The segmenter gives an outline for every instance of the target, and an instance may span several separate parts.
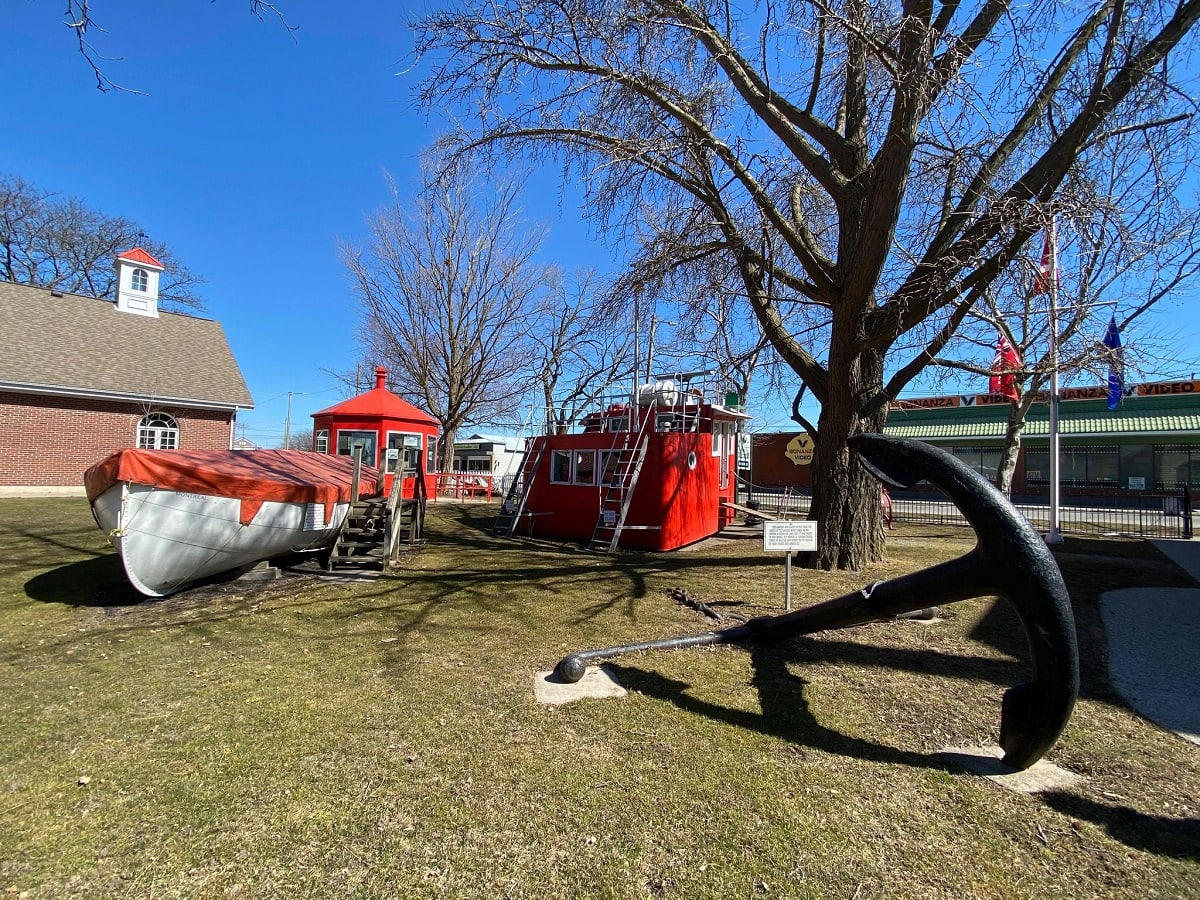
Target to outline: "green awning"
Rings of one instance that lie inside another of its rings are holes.
[[[1191,398],[1186,403],[1178,399],[1128,398],[1115,411],[1109,411],[1104,401],[1073,401],[1060,403],[1059,435],[1075,437],[1126,437],[1139,436],[1154,440],[1185,437],[1200,439],[1200,404]],[[1008,405],[999,404],[985,407],[962,407],[943,409],[891,410],[883,432],[889,435],[932,441],[943,441],[959,439],[1003,439],[1007,427]],[[1049,410],[1046,404],[1035,404],[1030,411],[1022,434],[1024,438],[1049,437]]]

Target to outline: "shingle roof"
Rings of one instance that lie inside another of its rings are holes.
[[[1077,401],[1060,404],[1059,434],[1069,436],[1119,436],[1124,434],[1169,437],[1185,433],[1200,434],[1200,398],[1186,397],[1171,398],[1131,397],[1125,399],[1117,410],[1109,411],[1105,401]],[[994,407],[974,409],[891,410],[884,430],[885,434],[926,440],[946,440],[961,438],[1001,440],[1005,434],[1008,408],[1005,403]],[[1034,404],[1027,417],[1023,437],[1047,437],[1049,433],[1049,412],[1046,404]]]
[[[0,281],[0,335],[4,341],[0,358],[0,387],[34,392],[165,401],[204,406],[253,408],[253,401],[219,322],[176,313],[161,313],[156,317],[119,312],[113,302]]]

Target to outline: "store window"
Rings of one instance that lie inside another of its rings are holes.
[[[1154,487],[1166,490],[1180,490],[1184,487],[1200,487],[1200,448],[1186,445],[1157,445],[1153,447],[1154,459],[1153,463],[1154,479]]]
[[[988,480],[994,482],[999,464],[1000,456],[1000,449],[996,447],[953,447],[951,451],[953,455]]]
[[[1072,446],[1059,449],[1059,485],[1078,487],[1119,487],[1120,459],[1119,448],[1115,446]],[[1048,485],[1050,478],[1050,456],[1048,448],[1030,448],[1025,451],[1026,483],[1030,485]]]

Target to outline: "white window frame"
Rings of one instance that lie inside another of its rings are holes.
[[[169,450],[178,449],[179,443],[179,428],[177,420],[172,416],[163,412],[152,412],[144,416],[139,422],[137,432],[137,447],[141,449],[162,449]]]
[[[570,450],[552,450],[550,473],[550,482],[554,484],[568,484],[572,483],[573,471],[573,457],[574,451]],[[566,461],[564,478],[555,477],[563,467],[557,461],[565,456]]]
[[[387,451],[394,449],[415,451],[418,456],[422,454],[423,442],[423,437],[421,433],[394,431],[388,431],[386,445],[384,449],[384,474],[393,474],[397,471],[399,456],[395,459],[389,458]],[[401,440],[399,445],[393,446],[394,442],[397,438]]]
[[[572,467],[571,480],[575,484],[592,486],[596,484],[597,467],[596,451],[592,450],[577,450],[572,452],[572,459],[571,463]],[[587,456],[591,459],[590,478],[587,480],[583,480],[580,475],[581,463]]]
[[[130,274],[130,290],[138,292],[147,293],[149,284],[149,276],[146,270],[141,268],[134,268]]]
[[[378,463],[379,449],[378,432],[364,429],[337,429],[336,433],[337,441],[337,455],[345,455],[353,458],[354,436],[359,435],[370,436],[370,445],[374,449],[373,458],[367,458],[365,453],[363,460],[363,465],[376,467]],[[342,438],[345,434],[349,440],[349,453],[342,453]]]

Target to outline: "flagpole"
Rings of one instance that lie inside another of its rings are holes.
[[[1050,376],[1049,420],[1049,463],[1050,469],[1049,530],[1044,539],[1047,545],[1059,545],[1064,543],[1060,528],[1059,427],[1059,402],[1057,328],[1057,249],[1053,234],[1053,223],[1049,243],[1051,248],[1050,271],[1047,283],[1049,302],[1049,357],[1051,369]]]

